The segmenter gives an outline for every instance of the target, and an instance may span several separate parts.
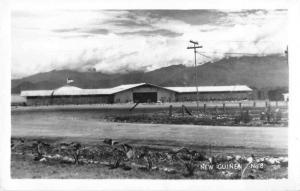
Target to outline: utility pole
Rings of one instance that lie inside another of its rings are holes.
[[[196,58],[197,48],[202,48],[202,46],[199,46],[198,42],[190,40],[190,44],[191,43],[194,45],[190,47],[187,47],[187,49],[194,49],[194,53],[195,69],[195,80],[196,92],[197,92],[196,96],[197,110],[197,114],[199,118],[199,97],[198,84],[197,69],[197,65]]]

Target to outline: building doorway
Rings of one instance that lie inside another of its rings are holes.
[[[140,92],[138,93],[133,93],[133,101],[136,103],[146,103],[157,102],[157,92]]]

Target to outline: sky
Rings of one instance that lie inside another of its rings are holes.
[[[211,9],[185,10],[89,10],[69,10],[65,9],[53,10],[42,10],[14,9],[11,14],[12,62],[11,66],[12,72],[12,78],[22,78],[33,74],[55,70],[70,69],[80,71],[95,69],[100,72],[109,73],[123,73],[131,71],[149,71],[175,64],[183,64],[189,66],[194,64],[194,52],[188,48],[190,40],[198,41],[202,47],[197,55],[197,64],[202,64],[231,56],[255,55],[262,56],[272,54],[283,54],[287,44],[287,33],[288,15],[287,10],[270,9],[258,10],[253,9],[241,10],[215,10]]]

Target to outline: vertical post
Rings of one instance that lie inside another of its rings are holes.
[[[268,108],[268,102],[266,100],[265,105],[265,107]]]
[[[197,68],[196,53],[196,46],[194,43],[194,48],[195,62],[195,83],[197,95],[196,102],[197,100],[197,114],[199,118],[199,96],[198,81],[198,73]]]
[[[223,111],[225,114],[225,103],[223,103]]]
[[[194,54],[195,68],[195,79],[196,93],[197,110],[197,114],[199,118],[199,98],[198,83],[197,70],[196,55],[196,50],[195,46],[196,47],[194,43]]]
[[[241,119],[240,120],[244,122],[244,117],[245,119],[244,115],[245,117],[244,112],[242,108],[242,104],[243,103],[239,102],[239,108]]]
[[[270,122],[271,120],[271,104],[269,104],[267,108],[267,121]]]
[[[253,105],[254,109],[256,106],[256,102],[254,100]]]
[[[169,117],[172,117],[172,105],[170,105],[169,108]]]
[[[205,114],[206,112],[206,103],[204,103],[203,110]]]

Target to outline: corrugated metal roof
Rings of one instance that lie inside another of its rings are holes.
[[[71,86],[67,85],[54,90],[35,90],[23,91],[21,92],[21,96],[27,97],[42,96],[54,96],[73,95],[109,95],[126,90],[136,87],[141,86],[147,84],[145,83],[141,83],[137,84],[133,84],[121,85],[113,88],[97,89],[83,89],[73,86]]]
[[[82,91],[78,92],[78,95],[110,95],[111,93],[110,89],[106,88],[107,89],[82,89]]]
[[[77,93],[76,95],[109,95],[123,91],[140,86],[145,85],[145,83],[140,83],[138,84],[129,84],[117,86],[112,88],[94,89],[84,89],[73,91]],[[55,91],[54,95],[58,95]]]
[[[99,89],[83,89],[73,86],[71,86],[67,85],[54,90],[35,90],[23,91],[21,92],[21,96],[27,97],[42,96],[54,96],[75,95],[109,95],[124,91],[133,88],[148,84],[146,83],[139,83],[137,84],[129,84],[117,86],[118,87]],[[198,89],[199,92],[217,92],[238,91],[253,91],[248,86],[242,85],[238,85],[240,86],[199,86]],[[160,88],[166,89],[180,93],[196,92],[196,88],[194,87],[162,87]],[[150,85],[158,87],[160,87],[152,84],[149,84]]]
[[[27,97],[36,96],[51,96],[51,95],[53,91],[54,90],[27,90],[25,91],[21,91],[21,96]]]
[[[131,84],[121,85],[110,89],[111,94],[112,94],[126,90],[137,87],[147,84],[145,83],[139,83],[137,84]]]
[[[53,91],[53,95],[77,95],[82,91],[84,90],[80,88],[73,86],[67,85],[56,89]]]
[[[198,86],[198,91],[201,92],[226,92],[243,91],[252,91],[252,89],[245,85],[236,85],[234,86]],[[165,87],[168,89],[175,91],[179,93],[189,93],[196,92],[196,88],[195,86],[193,87]]]

